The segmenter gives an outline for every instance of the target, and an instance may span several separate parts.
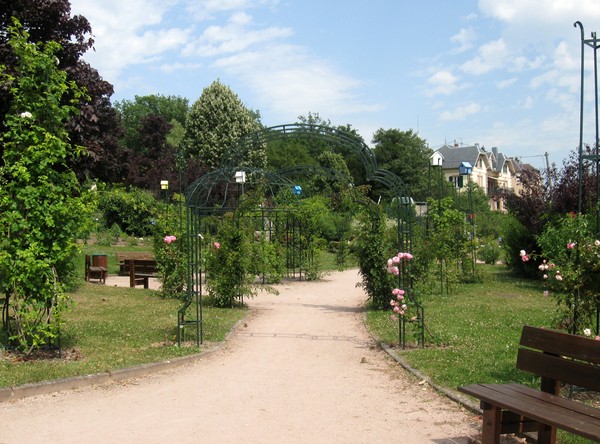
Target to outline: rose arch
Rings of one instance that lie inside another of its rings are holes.
[[[385,190],[387,203],[364,198],[362,205],[385,205],[387,212],[395,218],[397,228],[396,251],[411,251],[414,210],[409,190],[400,177],[386,170],[379,169],[373,152],[360,137],[346,131],[325,126],[308,124],[287,124],[268,128],[242,137],[227,149],[219,169],[210,172],[198,178],[185,190],[186,219],[188,247],[187,297],[178,313],[178,342],[183,341],[187,329],[194,331],[197,344],[202,343],[202,308],[203,288],[201,284],[205,282],[205,262],[209,246],[205,240],[221,218],[228,214],[236,217],[249,219],[256,236],[269,239],[283,239],[285,251],[288,276],[302,277],[305,272],[302,267],[309,253],[302,243],[296,243],[304,228],[302,220],[296,217],[289,207],[282,209],[277,204],[283,196],[288,202],[304,198],[303,191],[296,181],[300,178],[322,176],[333,182],[339,179],[337,171],[313,165],[298,165],[274,171],[247,164],[255,147],[264,146],[286,140],[295,140],[305,143],[317,143],[322,151],[342,152],[353,157],[356,163],[360,165],[365,184]],[[386,258],[381,258],[383,267]],[[409,282],[402,285],[413,285]]]

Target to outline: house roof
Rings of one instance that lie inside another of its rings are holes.
[[[446,169],[458,168],[462,162],[468,162],[472,165],[476,165],[480,155],[488,154],[483,149],[478,146],[456,147],[452,147],[445,145],[438,150],[443,157],[443,168]]]

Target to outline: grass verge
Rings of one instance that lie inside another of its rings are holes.
[[[204,344],[198,349],[195,345],[182,347],[176,346],[177,311],[181,304],[178,300],[161,298],[158,292],[150,290],[115,287],[86,283],[73,293],[74,304],[71,311],[65,315],[66,324],[62,333],[63,359],[48,359],[24,360],[9,354],[0,355],[0,387],[6,387],[102,372],[169,359],[196,353],[216,342],[222,341],[235,324],[248,313],[245,309],[223,309],[204,307]]]
[[[461,285],[451,294],[430,294],[423,297],[427,330],[425,348],[409,348],[402,350],[397,347],[398,339],[397,322],[390,321],[389,312],[371,311],[367,313],[368,328],[383,342],[396,346],[394,351],[413,367],[428,377],[438,385],[454,390],[459,386],[474,383],[497,383],[516,382],[539,388],[539,379],[530,374],[516,369],[516,355],[522,328],[525,324],[543,327],[551,327],[556,307],[554,300],[543,296],[540,282],[514,279],[503,266],[480,265],[480,270],[484,277],[482,283]],[[560,442],[570,444],[591,442],[559,431]]]

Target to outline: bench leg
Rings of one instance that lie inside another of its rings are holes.
[[[144,289],[148,289],[149,287],[149,278],[147,277],[142,278],[144,279]]]
[[[481,402],[481,407],[483,411],[482,438],[482,444],[499,444],[500,440],[501,418],[501,409],[486,402]]]
[[[540,424],[540,427],[538,433],[538,441],[537,439],[538,444],[556,444],[556,428],[554,427],[548,426],[544,424]]]

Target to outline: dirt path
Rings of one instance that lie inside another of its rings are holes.
[[[262,294],[249,302],[255,312],[222,349],[192,364],[127,382],[36,397],[0,404],[0,443],[243,443],[471,443],[471,437],[476,437],[479,424],[473,416],[409,375],[374,344],[364,328],[360,308],[365,298],[363,291],[354,287],[359,278],[355,270],[330,274],[320,283],[304,282],[280,285],[280,296]]]

